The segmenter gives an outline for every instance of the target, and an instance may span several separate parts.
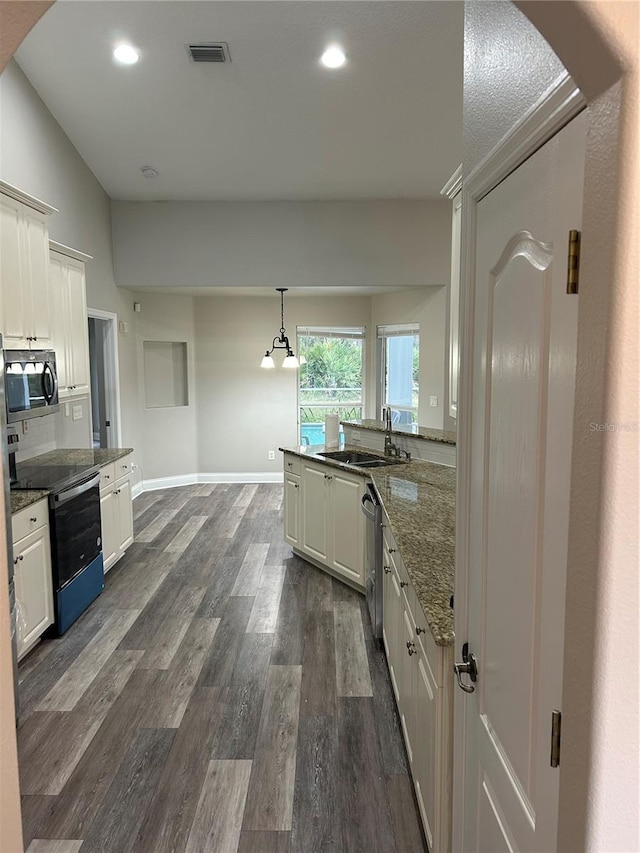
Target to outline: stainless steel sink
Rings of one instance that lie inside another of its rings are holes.
[[[366,468],[383,467],[398,464],[403,460],[385,458],[364,452],[354,451],[331,451],[327,452],[319,452],[317,455],[357,467]]]

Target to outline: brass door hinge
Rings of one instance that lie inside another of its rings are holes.
[[[578,294],[579,278],[580,250],[580,239],[581,235],[579,231],[572,229],[569,233],[568,258],[567,285],[567,294]]]
[[[561,712],[555,709],[552,713],[551,745],[550,762],[551,767],[558,767],[560,763],[561,739]]]

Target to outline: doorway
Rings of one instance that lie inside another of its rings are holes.
[[[117,337],[117,314],[91,309],[88,312],[88,326],[91,402],[92,444],[93,449],[116,447],[120,446],[120,403]]]

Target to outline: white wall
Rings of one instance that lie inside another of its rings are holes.
[[[447,284],[450,264],[450,204],[445,200],[426,201],[210,203],[204,202],[135,203],[114,201],[112,206],[116,279],[119,286],[137,288],[165,286],[205,287],[254,286],[360,286],[405,287]]]
[[[441,287],[377,295],[372,298],[372,335],[376,334],[377,325],[416,322],[420,324],[419,391],[418,421],[421,426],[442,429],[445,398],[445,353],[447,288]],[[369,375],[374,383],[376,376],[376,348],[374,339],[369,351]],[[428,404],[431,395],[438,397],[438,406],[434,409]],[[371,399],[375,399],[375,388],[374,384]],[[371,416],[375,415],[370,408]]]
[[[136,415],[140,425],[141,443],[137,453],[142,470],[142,477],[146,480],[194,473],[198,472],[196,369],[195,365],[196,349],[194,322],[194,301],[191,297],[144,293],[129,293],[129,298],[140,303],[140,313],[134,313],[134,333],[137,358],[137,385],[140,390],[137,400]],[[187,343],[188,379],[188,406],[147,408],[145,393],[143,345],[144,341],[174,341]]]
[[[194,300],[196,343],[196,390],[198,401],[198,438],[200,471],[206,473],[231,472],[282,472],[282,459],[277,447],[297,445],[297,371],[286,371],[278,367],[271,371],[260,368],[261,359],[280,327],[280,303],[274,293],[274,297],[201,297]],[[308,297],[304,296],[285,300],[285,323],[288,335],[295,350],[296,326],[315,325],[359,325],[371,328],[371,301],[369,297]],[[276,460],[268,461],[268,450],[276,450]],[[276,364],[280,365],[281,355],[275,355]]]
[[[463,111],[464,115],[463,146],[464,175],[468,175],[492,148],[538,99],[563,71],[564,67],[551,48],[529,21],[512,3],[501,0],[465,2],[464,77]]]
[[[131,323],[132,316],[131,299],[116,287],[113,274],[110,209],[110,200],[96,179],[28,81],[16,63],[12,60],[0,76],[0,178],[58,208],[60,212],[50,216],[50,235],[52,239],[94,256],[86,266],[87,302],[90,308],[116,312],[119,318]],[[135,337],[120,335],[118,341],[122,406],[122,445],[137,448],[140,442],[136,413],[137,387]]]

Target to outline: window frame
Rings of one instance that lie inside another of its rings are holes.
[[[366,325],[358,326],[347,326],[329,325],[325,326],[307,325],[298,325],[296,329],[296,352],[300,358],[302,352],[300,337],[310,337],[343,339],[356,339],[360,341],[361,347],[361,383],[359,408],[361,412],[360,418],[364,418],[366,409],[367,367],[367,329]],[[302,365],[298,370],[296,389],[296,409],[297,431],[298,441],[302,444],[301,397],[300,371],[304,369]],[[331,408],[331,403],[327,405],[317,404],[316,408]]]
[[[389,405],[386,401],[386,342],[389,338],[409,336],[418,338],[418,347],[420,352],[420,324],[416,323],[380,324],[376,326],[376,370],[377,374],[376,389],[376,418],[383,421],[383,409]],[[415,414],[415,423],[418,424],[419,412],[420,384],[418,379],[418,400],[416,406],[409,406],[391,405],[391,408],[397,411],[406,411]]]

